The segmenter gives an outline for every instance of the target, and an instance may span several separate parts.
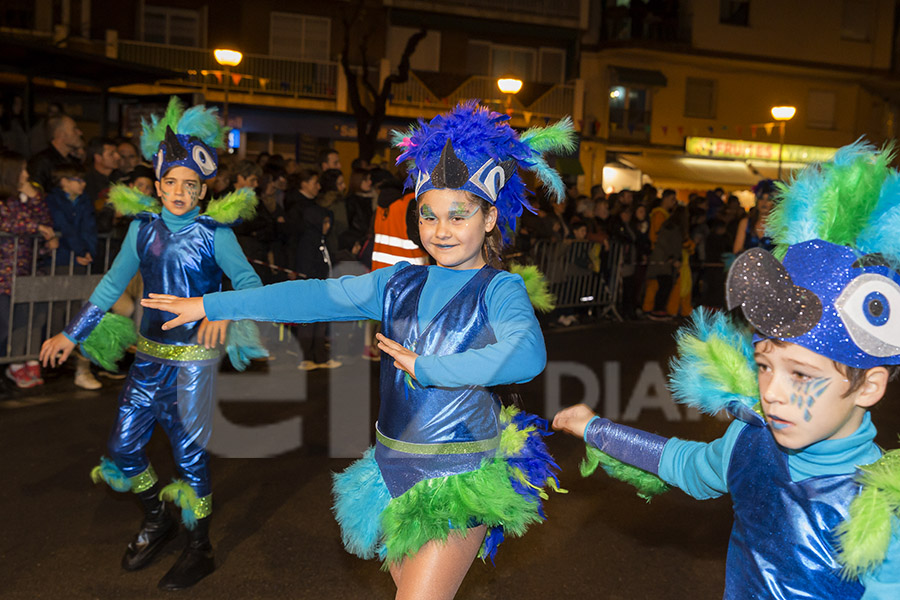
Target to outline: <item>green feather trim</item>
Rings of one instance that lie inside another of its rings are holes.
[[[119,492],[126,492],[132,489],[131,480],[125,476],[125,475],[114,462],[105,457],[101,457],[100,464],[92,469],[91,474],[91,478],[94,483],[98,483],[102,480],[112,489]]]
[[[556,297],[549,290],[548,285],[542,273],[536,266],[530,265],[529,266],[512,263],[509,269],[511,273],[518,274],[523,280],[530,300],[535,309],[542,312],[551,312],[555,307]]]
[[[446,540],[452,530],[464,535],[473,521],[490,527],[502,526],[506,535],[522,536],[530,524],[544,521],[537,502],[532,502],[514,490],[510,483],[510,469],[503,458],[495,458],[477,470],[446,477],[431,478],[419,482],[401,496],[394,498],[382,513],[381,517],[386,543],[385,569],[418,551],[429,540]]]
[[[119,184],[110,188],[108,197],[109,201],[120,214],[128,216],[136,215],[144,212],[157,213],[161,213],[161,204],[154,199],[141,193],[136,188],[131,188],[125,185]]]
[[[243,188],[211,201],[204,215],[211,218],[217,222],[226,225],[232,224],[238,220],[251,220],[256,214],[257,198],[255,192],[249,188]]]
[[[81,343],[81,352],[92,361],[109,371],[117,371],[116,363],[124,356],[126,349],[137,342],[137,336],[134,323],[130,318],[107,312],[85,341]]]
[[[842,566],[842,576],[849,580],[856,579],[881,565],[885,559],[892,536],[896,518],[900,515],[900,450],[893,450],[871,465],[859,467],[856,479],[864,488],[852,501],[849,508],[849,517],[835,529],[838,545],[838,560]]]
[[[520,136],[520,140],[538,152],[542,153],[550,151],[562,154],[570,154],[575,150],[576,142],[573,123],[571,117],[567,116],[553,125],[542,127],[534,127],[527,130]]]
[[[182,480],[175,480],[167,485],[160,491],[159,500],[169,501],[181,508],[182,523],[189,529],[193,529],[197,526],[198,515],[203,517],[203,500],[198,497],[195,490]]]
[[[649,502],[656,496],[669,490],[670,486],[656,475],[633,466],[614,458],[594,447],[586,445],[586,456],[579,466],[579,471],[583,477],[587,477],[594,473],[600,465],[610,477],[624,482],[636,488],[638,496]]]

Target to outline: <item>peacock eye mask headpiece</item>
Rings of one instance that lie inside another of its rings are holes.
[[[572,121],[568,117],[553,125],[542,128],[531,128],[520,135],[506,123],[509,118],[470,101],[459,105],[449,112],[435,117],[427,123],[420,119],[418,125],[405,132],[394,131],[393,144],[403,150],[396,163],[409,162],[406,188],[415,188],[416,198],[432,189],[450,189],[466,191],[493,204],[498,210],[498,220],[504,240],[508,241],[508,232],[514,230],[515,220],[526,209],[533,211],[525,196],[525,187],[518,173],[519,166],[533,171],[558,201],[563,200],[565,189],[558,173],[548,165],[542,154],[548,151],[569,154],[575,149]]]
[[[218,121],[216,108],[207,108],[197,105],[185,111],[177,97],[172,97],[163,118],[153,115],[150,122],[142,121],[141,151],[145,158],[152,161],[157,179],[161,178],[170,169],[177,166],[184,166],[198,173],[203,180],[216,176],[217,170],[217,148],[224,143],[225,128]]]
[[[879,153],[869,143],[859,142],[838,150],[832,162],[807,167],[790,185],[779,185],[781,198],[767,219],[767,233],[777,244],[774,255],[762,249],[751,249],[740,256],[730,270],[727,283],[728,308],[740,306],[748,321],[764,336],[799,345],[844,364],[863,369],[881,365],[900,364],[900,180],[900,175],[888,166],[893,156],[892,146]]]

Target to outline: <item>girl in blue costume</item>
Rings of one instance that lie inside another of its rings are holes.
[[[381,360],[381,401],[374,448],[335,479],[335,511],[348,550],[364,558],[382,557],[397,586],[397,598],[452,599],[476,555],[491,559],[505,534],[522,535],[530,523],[543,521],[543,486],[556,487],[555,466],[543,443],[546,421],[502,406],[492,386],[529,381],[543,370],[546,359],[542,335],[521,277],[498,269],[502,237],[526,204],[518,167],[532,168],[561,199],[562,183],[540,154],[547,150],[571,150],[572,128],[569,119],[551,127],[531,129],[520,136],[506,123],[507,118],[470,102],[394,137],[403,151],[397,162],[409,160],[409,184],[416,192],[421,240],[436,266],[411,265],[405,262],[358,277],[287,282],[245,292],[229,292],[188,299],[154,296],[142,304],[181,315],[164,326],[172,327],[202,318],[247,318],[281,322],[380,319],[384,326],[377,345],[394,360]]]
[[[182,508],[182,519],[188,530],[188,546],[158,585],[165,590],[188,588],[214,570],[213,550],[208,537],[211,508],[211,488],[206,447],[210,434],[213,385],[221,353],[217,345],[228,337],[227,350],[234,366],[243,370],[247,358],[262,355],[253,323],[206,320],[174,331],[161,328],[167,316],[155,309],[143,312],[135,358],[119,400],[116,422],[107,445],[112,459],[103,458],[92,474],[95,482],[102,479],[117,491],[132,491],[139,497],[145,512],[143,526],[124,554],[121,567],[130,571],[145,567],[178,532],[178,524],[169,514],[162,499],[169,499]],[[163,118],[144,123],[141,143],[144,156],[154,163],[159,202],[125,186],[114,186],[109,195],[119,213],[134,216],[118,256],[79,314],[58,334],[44,343],[40,355],[45,365],[63,363],[78,342],[87,354],[101,362],[109,360],[103,340],[107,322],[115,323],[115,315],[105,315],[139,270],[146,292],[188,295],[220,291],[224,273],[238,290],[262,286],[259,278],[245,258],[229,225],[254,214],[256,199],[252,191],[241,191],[212,202],[202,216],[197,205],[208,189],[203,180],[214,177],[217,170],[216,148],[222,145],[224,133],[214,110],[198,106],[185,111],[174,96]],[[144,451],[158,422],[170,440],[176,464],[184,479],[162,487]]]
[[[780,186],[780,200],[768,218],[766,232],[776,244],[772,254],[761,248],[748,249],[734,262],[727,280],[728,309],[739,307],[756,334],[737,326],[726,314],[698,312],[693,325],[678,333],[679,359],[674,362],[670,385],[675,399],[710,413],[727,410],[736,418],[722,437],[708,444],[672,439],[626,427],[597,416],[584,404],[557,413],[553,426],[586,439],[591,469],[601,462],[611,475],[634,482],[645,498],[673,484],[698,500],[731,494],[735,519],[727,551],[725,599],[776,598],[787,600],[841,599],[896,600],[900,593],[900,451],[883,452],[877,444],[870,409],[881,400],[900,363],[900,175],[889,167],[893,155],[859,142],[839,150],[831,162],[806,168],[790,186]]]

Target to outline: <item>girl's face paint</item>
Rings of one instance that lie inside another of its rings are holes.
[[[200,199],[205,196],[207,186],[201,182],[199,175],[193,170],[183,166],[178,166],[172,168],[164,174],[160,181],[156,181],[157,192],[164,207],[171,213],[177,216],[182,216],[196,207]]]
[[[756,356],[761,405],[776,442],[787,449],[801,449],[820,441],[847,437],[857,430],[866,411],[856,403],[860,390],[845,396],[850,384],[841,372],[837,370],[832,360],[800,346],[787,343],[777,345],[765,339],[756,345]]]
[[[463,191],[448,189],[435,189],[424,193],[418,200],[419,227],[420,237],[425,250],[433,257],[439,266],[454,269],[474,269],[484,266],[483,246],[486,234],[492,230],[496,222],[496,208],[492,207],[485,213],[479,205],[470,201]]]

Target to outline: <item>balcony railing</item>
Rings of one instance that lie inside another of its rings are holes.
[[[501,111],[505,105],[506,100],[497,88],[497,79],[485,76],[473,76],[464,81],[460,86],[445,98],[437,98],[414,73],[410,73],[408,81],[392,88],[392,105],[440,110],[454,106],[461,101],[475,99],[485,102],[495,102]],[[522,104],[515,97],[512,102],[512,106],[516,112],[527,112],[536,118],[558,119],[573,112],[575,97],[575,86],[571,84],[558,84],[527,106]]]
[[[231,71],[239,81],[229,81],[229,88],[235,91],[250,91],[310,98],[334,100],[336,96],[339,63],[331,61],[305,61],[272,57],[264,55],[245,54],[241,63]],[[183,73],[182,82],[218,88],[224,88],[223,67],[216,63],[211,50],[132,41],[118,41],[118,59],[165,68]]]

